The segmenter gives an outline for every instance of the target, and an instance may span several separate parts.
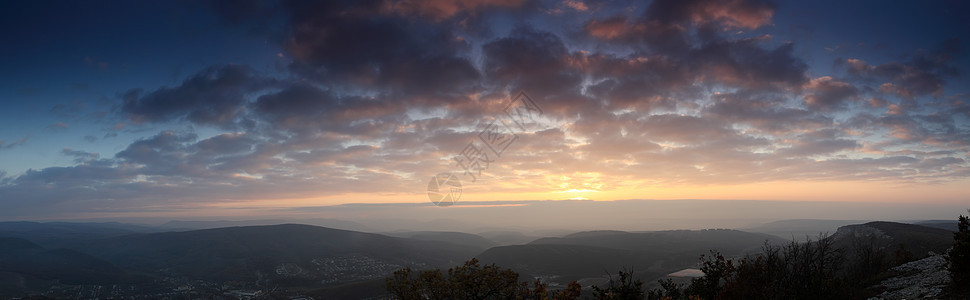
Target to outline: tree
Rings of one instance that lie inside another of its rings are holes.
[[[687,296],[684,290],[684,284],[675,283],[672,279],[668,278],[664,280],[657,280],[661,287],[660,289],[655,289],[648,291],[647,300],[678,300],[686,298]]]
[[[581,294],[581,285],[577,281],[573,281],[568,284],[566,289],[561,291],[555,295],[554,294],[553,300],[574,300],[579,298]]]
[[[455,298],[468,299],[508,299],[514,296],[519,290],[518,278],[519,274],[509,269],[502,269],[494,264],[485,266],[481,266],[478,260],[473,258],[460,267],[449,269],[449,282],[460,297]]]
[[[443,299],[464,299],[473,300],[500,299],[573,300],[579,297],[581,289],[578,283],[574,281],[569,284],[566,289],[551,296],[546,284],[536,280],[532,282],[532,287],[526,282],[518,282],[519,274],[509,269],[502,269],[494,264],[482,266],[477,259],[472,259],[460,266],[448,269],[447,276],[439,269],[416,272],[408,268],[398,270],[385,280],[385,288],[394,298],[406,300]]]
[[[954,233],[954,246],[948,251],[949,269],[950,275],[954,289],[959,290],[965,290],[970,289],[970,216],[959,215],[958,231]]]
[[[701,255],[702,266],[699,269],[706,275],[702,277],[693,279],[688,289],[688,293],[699,296],[704,299],[714,299],[719,293],[721,289],[721,283],[729,279],[734,270],[733,262],[724,258],[718,251],[710,250],[711,256],[707,257],[705,255]]]
[[[604,289],[594,285],[592,288],[594,296],[598,299],[623,300],[635,300],[644,299],[643,281],[633,279],[633,271],[625,272],[620,270],[616,281],[611,274],[608,284]]]

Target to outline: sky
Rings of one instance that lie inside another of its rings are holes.
[[[667,0],[645,1],[524,0],[226,1],[2,1],[0,9],[0,220],[51,220],[109,218],[252,217],[362,204],[418,204],[435,209],[523,206],[533,199],[546,204],[641,199],[804,201],[919,207],[968,206],[970,191],[970,24],[965,1],[853,1]],[[457,201],[449,208],[435,206],[445,195]]]

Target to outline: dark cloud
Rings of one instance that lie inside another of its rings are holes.
[[[552,95],[577,90],[582,79],[579,73],[572,69],[566,64],[569,54],[567,49],[559,37],[549,32],[542,32],[526,27],[520,27],[507,37],[493,41],[482,46],[484,57],[484,72],[488,80],[493,83],[512,90],[527,90],[538,95]]]
[[[247,135],[242,133],[223,133],[207,139],[200,141],[194,145],[194,148],[201,153],[210,153],[214,155],[225,155],[243,153],[247,153],[251,151],[256,142],[256,141]]]
[[[642,56],[616,57],[600,55],[594,56],[579,55],[576,59],[588,63],[585,67],[589,70],[594,80],[600,81],[587,90],[590,95],[607,100],[613,109],[636,108],[644,112],[657,108],[669,108],[673,107],[678,96],[682,96],[692,91],[692,80],[689,68],[678,64],[662,56]]]
[[[601,19],[592,19],[586,22],[584,29],[590,36],[605,40],[643,46],[658,53],[673,55],[687,52],[692,46],[691,28],[698,29],[699,36],[708,41],[720,39],[715,32],[721,29],[753,29],[770,24],[775,8],[770,1],[748,1],[744,0],[724,1],[693,0],[689,1],[664,1],[652,1],[640,18],[630,18],[625,15],[616,15]]]
[[[121,109],[133,122],[165,122],[185,119],[195,123],[230,127],[243,111],[246,100],[245,96],[249,93],[261,90],[273,84],[274,80],[260,77],[252,68],[236,65],[224,65],[209,67],[190,77],[176,87],[163,87],[151,92],[145,93],[139,90],[131,90],[124,94]]]
[[[291,32],[284,45],[295,59],[292,68],[295,72],[328,84],[341,84],[396,93],[448,96],[462,93],[474,87],[480,76],[477,70],[461,53],[468,49],[469,45],[461,36],[446,28],[414,18],[381,12],[383,4],[374,1],[367,3],[343,3],[339,1],[291,3],[286,7],[291,14]]]
[[[775,88],[785,90],[795,90],[808,80],[806,76],[807,65],[799,59],[793,56],[793,44],[786,43],[774,49],[766,49],[759,46],[761,39],[742,39],[730,41],[722,40],[706,44],[692,52],[688,61],[701,81],[711,83],[746,89],[756,89]]]
[[[199,174],[205,166],[187,164],[186,158],[189,153],[184,143],[193,141],[197,139],[196,134],[180,134],[166,130],[150,138],[139,140],[131,144],[125,149],[114,156],[119,159],[136,167],[140,167],[139,173],[150,175],[185,176],[190,176]]]
[[[398,102],[380,98],[352,96],[339,98],[331,92],[312,85],[304,84],[296,84],[276,93],[261,96],[253,105],[256,112],[276,129],[306,133],[325,131],[337,132],[354,135],[375,136],[385,131],[398,122],[405,116],[406,107],[403,102]]]
[[[672,108],[685,103],[673,99],[696,98],[698,94],[697,83],[719,88],[782,91],[798,93],[808,81],[806,74],[808,67],[802,60],[794,56],[794,43],[784,43],[773,48],[764,46],[773,38],[769,35],[738,39],[722,36],[721,29],[734,27],[757,28],[769,23],[775,7],[771,3],[755,1],[656,1],[651,4],[640,19],[631,19],[622,14],[602,19],[593,19],[585,23],[584,31],[591,36],[631,48],[634,53],[625,57],[604,56],[598,61],[609,61],[597,76],[599,80],[594,87],[596,92],[610,92],[614,102],[626,104],[639,103],[651,103],[648,107]],[[597,57],[583,53],[585,58]]]
[[[858,89],[851,84],[835,80],[830,77],[824,77],[816,78],[807,83],[805,87],[806,93],[804,97],[806,104],[809,108],[825,111],[831,111],[845,108],[846,102],[852,100],[858,100]]]
[[[905,104],[911,108],[915,105],[914,99],[923,96],[939,97],[943,95],[943,87],[945,83],[945,77],[959,76],[959,71],[953,64],[954,59],[962,57],[964,53],[961,39],[951,38],[942,42],[932,51],[918,51],[907,59],[902,61],[872,65],[861,59],[848,59],[843,62],[839,61],[838,65],[844,66],[847,73],[860,79],[876,83],[880,92],[900,97],[906,100]]]

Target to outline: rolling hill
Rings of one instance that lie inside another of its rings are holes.
[[[8,277],[27,282],[39,280],[59,280],[66,283],[75,284],[101,284],[117,282],[122,274],[122,270],[108,262],[74,250],[66,249],[46,249],[27,240],[18,238],[0,237],[0,273],[6,273]],[[20,286],[26,289],[26,283]]]
[[[64,222],[31,222],[21,221],[19,222],[0,222],[0,237],[13,237],[25,239],[47,248],[58,248],[77,241],[115,237],[133,234],[163,231],[163,230],[150,227],[113,222],[99,223]]]
[[[820,233],[828,235],[833,234],[839,227],[848,225],[864,223],[868,221],[856,220],[832,220],[810,219],[792,219],[788,220],[780,220],[740,229],[749,232],[765,233],[775,235],[785,239],[793,239],[802,240],[806,237],[816,238]]]
[[[380,277],[405,266],[422,267],[450,266],[460,263],[477,252],[476,248],[443,242],[406,239],[374,234],[326,228],[308,225],[286,224],[280,225],[234,227],[178,232],[169,232],[131,235],[77,243],[71,248],[96,256],[128,270],[156,274],[176,275],[215,281],[234,280],[254,280],[267,276],[295,284],[318,282],[335,283]]]
[[[489,249],[477,257],[482,261],[512,268],[520,272],[535,276],[559,276],[566,282],[579,278],[604,276],[609,272],[631,268],[642,278],[654,278],[696,264],[699,256],[713,249],[730,256],[737,256],[752,252],[757,252],[765,242],[776,244],[786,242],[782,239],[771,235],[733,230],[719,229],[717,230],[687,230],[644,232],[604,231],[579,232],[559,238],[542,238],[525,245],[502,246]]]
[[[492,247],[497,246],[497,243],[478,235],[466,233],[458,232],[428,231],[410,231],[406,232],[382,233],[385,235],[404,238],[420,240],[444,242],[478,248],[481,252]]]

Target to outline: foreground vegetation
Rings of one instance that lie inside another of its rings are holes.
[[[949,261],[949,270],[952,282],[954,294],[955,293],[970,297],[970,215],[966,216],[961,215],[959,218],[958,231],[954,233],[954,244],[948,253],[947,257]],[[970,214],[970,209],[967,213]]]
[[[726,258],[715,250],[701,257],[701,270],[705,276],[692,279],[689,284],[679,284],[670,279],[660,280],[660,288],[644,292],[643,282],[635,279],[632,271],[621,271],[604,286],[592,286],[592,296],[596,299],[662,299],[666,300],[693,299],[855,299],[873,297],[877,291],[867,289],[889,276],[886,271],[891,267],[914,260],[914,255],[902,243],[895,248],[888,248],[872,239],[853,239],[848,245],[822,235],[801,243],[793,241],[781,247],[765,243],[760,254],[732,259]],[[578,299],[581,295],[581,287],[574,280],[563,290],[551,292],[547,285],[537,280],[530,282],[518,282],[519,274],[509,269],[503,269],[495,265],[482,266],[475,258],[461,266],[447,270],[447,276],[439,270],[414,271],[410,269],[402,269],[386,280],[386,289],[394,297],[400,299]],[[947,254],[952,282],[951,297],[966,295],[970,282],[970,218],[961,215],[953,246]]]
[[[495,264],[482,266],[477,259],[472,259],[461,266],[449,269],[446,277],[439,269],[416,272],[408,268],[396,271],[391,278],[386,279],[386,288],[390,294],[399,299],[552,299],[561,300],[576,299],[580,296],[581,288],[577,282],[573,281],[563,290],[551,294],[546,284],[536,280],[531,283],[525,282],[519,282],[519,274],[509,269],[502,269]]]

